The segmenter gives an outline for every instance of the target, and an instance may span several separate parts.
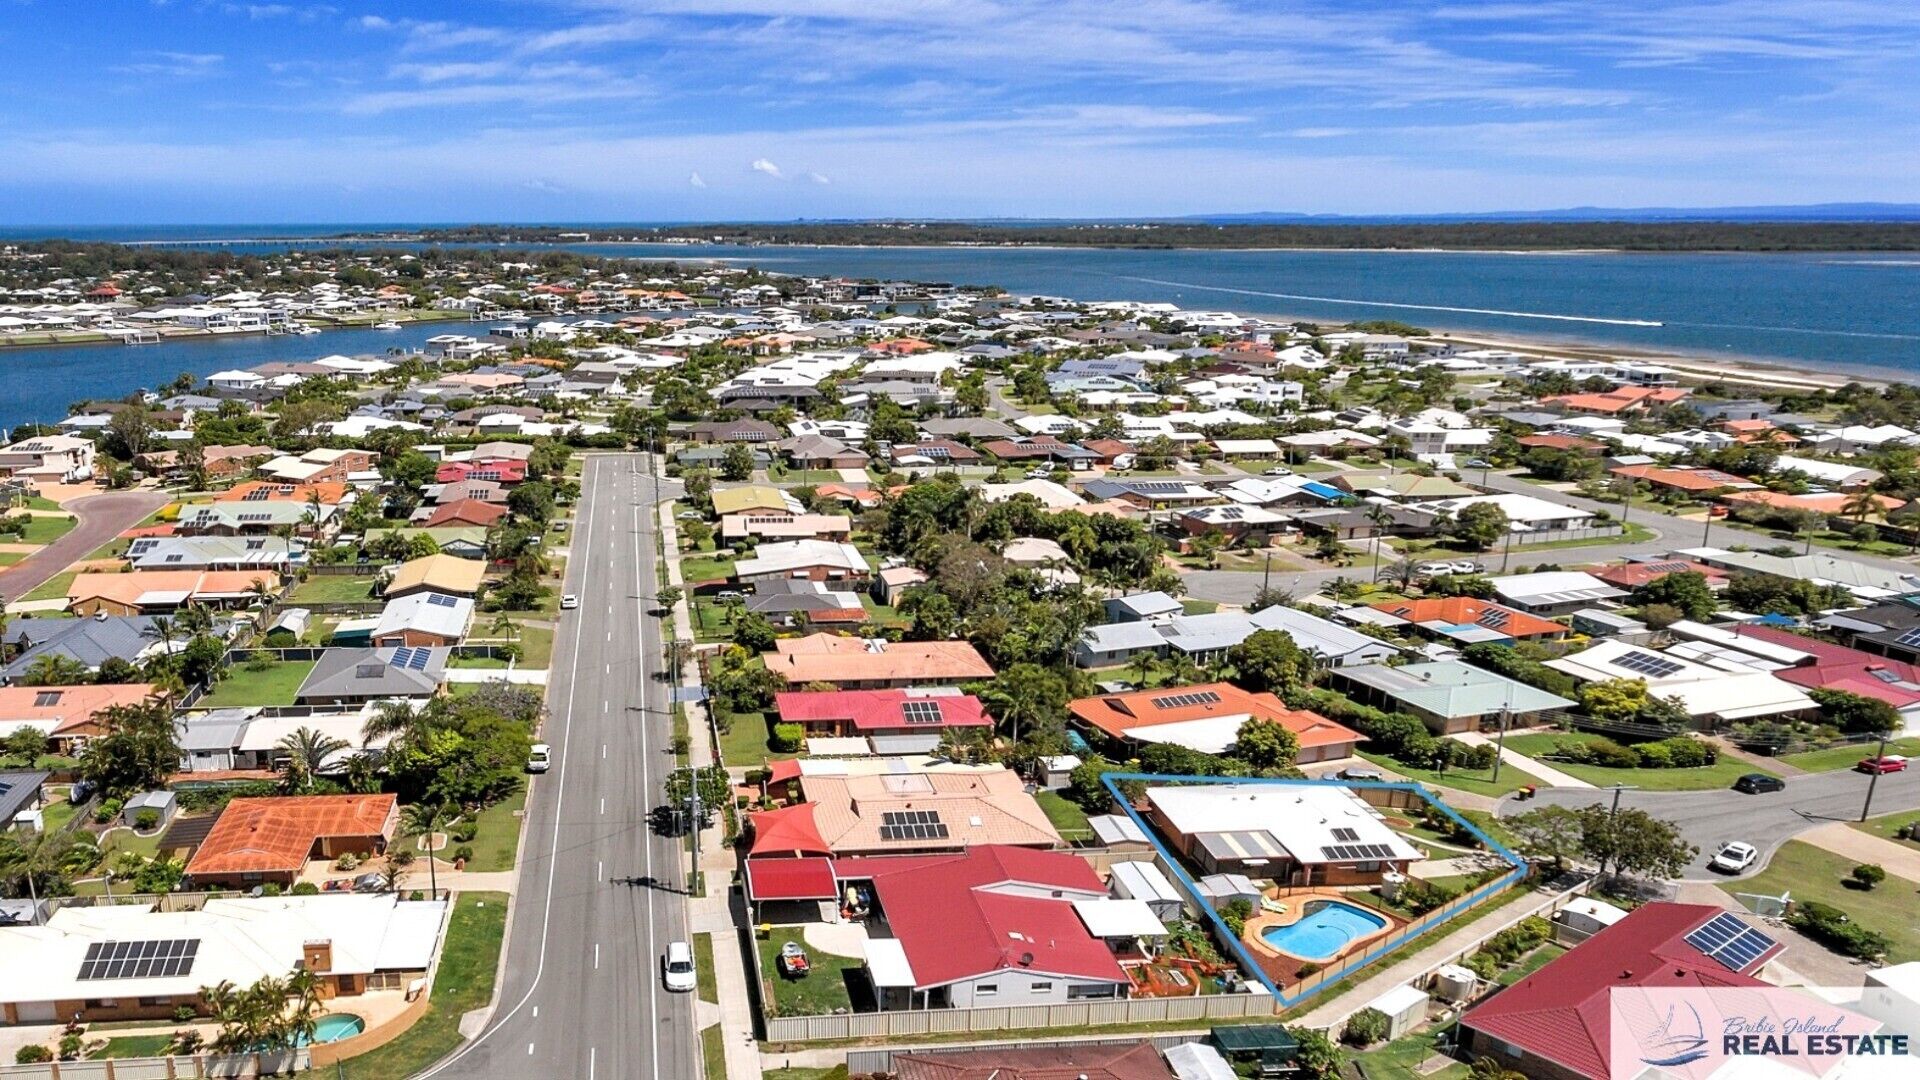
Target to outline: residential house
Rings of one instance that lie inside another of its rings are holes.
[[[241,797],[230,800],[187,864],[186,877],[195,889],[248,889],[268,883],[291,888],[310,859],[332,859],[344,854],[383,854],[399,823],[399,807],[395,795],[340,794],[336,795]]]
[[[431,592],[463,597],[475,597],[479,592],[485,575],[485,563],[476,560],[460,558],[442,553],[409,560],[393,566],[381,594],[390,600],[422,592]]]
[[[208,536],[188,537],[136,537],[129,544],[125,557],[136,571],[177,570],[233,571],[254,569],[271,572],[273,578],[291,574],[308,560],[304,545],[290,538],[267,536]]]
[[[1785,721],[1814,715],[1818,708],[1800,687],[1776,678],[1770,669],[1746,665],[1715,666],[1674,651],[1659,652],[1615,638],[1599,641],[1584,651],[1547,661],[1547,665],[1584,683],[1639,679],[1645,682],[1651,695],[1675,699],[1697,726],[1708,731],[1722,723],[1769,718]]]
[[[1500,727],[1503,716],[1510,727],[1528,726],[1548,721],[1552,713],[1573,708],[1575,702],[1460,661],[1446,660],[1395,666],[1372,664],[1345,667],[1328,672],[1329,684],[1359,701],[1391,712],[1402,712],[1421,718],[1435,734],[1446,735]]]
[[[1222,754],[1235,743],[1241,726],[1256,720],[1277,723],[1293,734],[1299,743],[1298,764],[1311,764],[1353,757],[1356,744],[1366,737],[1313,711],[1291,709],[1271,693],[1251,693],[1225,681],[1206,684],[1081,698],[1068,703],[1076,727],[1112,748],[1117,760],[1134,756],[1146,744],[1171,744],[1208,754]]]
[[[793,687],[821,681],[845,689],[878,689],[951,684],[991,678],[995,672],[968,641],[893,642],[818,633],[804,637],[778,639],[773,652],[762,655],[766,666]]]
[[[1384,873],[1401,872],[1425,855],[1382,820],[1382,816],[1353,790],[1340,784],[1311,781],[1271,781],[1147,787],[1147,816],[1178,855],[1205,874],[1240,873],[1269,879],[1286,886],[1376,884]]]
[[[892,690],[849,690],[825,692],[782,692],[775,695],[775,706],[781,721],[801,724],[808,738],[856,738],[870,740],[874,753],[911,754],[934,753],[946,732],[973,730],[990,734],[993,724],[978,697],[943,688]]]
[[[295,693],[295,704],[355,704],[386,698],[434,697],[442,683],[450,650],[442,647],[376,647],[372,648],[330,648],[325,651]]]
[[[828,514],[744,513],[727,515],[721,519],[720,536],[726,542],[748,538],[762,541],[816,540],[843,543],[849,539],[852,529],[852,519],[846,515]]]
[[[310,483],[325,482],[347,482],[357,473],[369,472],[375,468],[379,455],[367,450],[318,448],[297,456],[287,455],[267,461],[256,469],[264,478],[281,481]]]
[[[74,757],[89,740],[105,733],[99,716],[108,709],[143,704],[159,692],[151,683],[127,683],[66,686],[0,686],[0,740],[20,730],[31,728],[47,736],[55,752]]]
[[[768,485],[744,485],[739,487],[717,488],[711,494],[715,515],[723,519],[731,515],[748,513],[766,515],[782,513],[797,514],[804,512],[803,507],[794,496],[779,488]]]
[[[370,635],[370,643],[376,647],[397,646],[450,646],[459,644],[465,636],[475,608],[475,601],[468,597],[430,591],[417,591],[389,599]]]
[[[785,455],[795,469],[864,469],[868,463],[868,458],[864,451],[833,438],[817,434],[806,434],[783,440],[777,444],[778,450]]]
[[[421,521],[421,527],[430,529],[438,528],[475,527],[485,529],[505,517],[508,511],[504,506],[472,499],[466,499],[442,504],[432,508]]]
[[[735,579],[743,585],[773,580],[798,579],[845,584],[849,588],[862,587],[871,572],[865,556],[853,544],[835,541],[806,539],[759,544],[753,556],[737,560],[734,567]]]
[[[171,645],[160,636],[154,616],[112,616],[102,613],[86,619],[64,618],[13,618],[4,627],[6,649],[0,649],[0,655],[11,654],[11,658],[0,671],[0,682],[19,683],[43,657],[52,656],[70,661],[89,671],[98,671],[106,661],[117,658],[133,664],[186,643],[183,637],[175,632]],[[217,637],[230,632],[230,624],[217,623]]]
[[[1545,641],[1562,639],[1568,630],[1563,624],[1511,609],[1493,602],[1465,596],[1455,597],[1435,597],[1378,603],[1367,609],[1385,618],[1367,618],[1367,624],[1412,628],[1415,632],[1435,640],[1461,646],[1479,643],[1513,644],[1520,641]]]
[[[1491,579],[1495,594],[1506,607],[1543,618],[1551,618],[1568,615],[1577,610],[1591,606],[1597,601],[1618,599],[1626,596],[1624,592],[1586,573],[1577,571],[1543,571],[1534,573],[1499,576]]]
[[[78,615],[125,616],[168,613],[189,605],[230,609],[245,606],[261,598],[263,587],[268,596],[280,586],[279,575],[268,571],[238,570],[230,571],[152,570],[123,573],[77,573],[67,591],[67,609]]]
[[[852,856],[954,852],[981,844],[1050,849],[1061,846],[1060,836],[1019,775],[998,765],[966,768],[832,774],[802,771],[797,780],[801,801],[786,807],[747,816],[752,835],[747,860],[828,854],[836,860]]]
[[[0,476],[4,476],[50,483],[74,483],[92,478],[97,445],[90,439],[69,435],[37,435],[0,447]]]

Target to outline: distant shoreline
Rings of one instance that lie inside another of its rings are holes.
[[[75,332],[80,337],[56,338],[51,331],[43,335],[0,335],[0,354],[16,349],[105,347],[136,348],[178,341],[192,341],[213,339],[311,336],[292,333],[275,334],[263,329],[220,331],[190,328],[173,328],[163,331],[155,330],[160,336],[158,341],[130,345],[120,338],[94,331]],[[395,318],[403,324],[462,321],[466,314],[459,312],[431,312],[425,315],[404,317],[405,313],[396,313]],[[333,331],[373,329],[373,324],[319,324],[307,323],[323,335]],[[47,340],[20,341],[15,339],[26,336],[46,336]]]

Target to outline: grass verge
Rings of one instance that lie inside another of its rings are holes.
[[[1888,963],[1897,963],[1920,959],[1920,925],[1915,925],[1912,887],[1895,877],[1873,890],[1852,889],[1843,884],[1856,862],[1801,841],[1789,841],[1778,850],[1761,874],[1742,880],[1719,883],[1725,892],[1776,895],[1791,892],[1796,901],[1818,901],[1844,910],[1858,926],[1885,934],[1889,940]]]
[[[495,892],[462,893],[456,899],[433,984],[430,1007],[410,1029],[387,1044],[342,1063],[340,1073],[345,1080],[382,1080],[411,1076],[455,1050],[463,1040],[457,1027],[462,1014],[486,1006],[492,997],[500,951],[505,934],[508,905],[507,894]]]

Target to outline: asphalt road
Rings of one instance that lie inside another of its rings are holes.
[[[1689,879],[1725,880],[1729,877],[1707,869],[1707,863],[1725,842],[1744,841],[1759,849],[1762,857],[1740,878],[1759,873],[1781,845],[1801,832],[1830,821],[1857,821],[1865,799],[1869,776],[1848,769],[1787,778],[1785,791],[1750,795],[1728,790],[1680,792],[1622,791],[1620,806],[1642,809],[1654,817],[1677,822],[1686,838],[1701,849],[1685,876]],[[1912,771],[1881,776],[1874,793],[1872,815],[1877,816],[1920,808],[1920,772]],[[1532,801],[1516,802],[1511,796],[1500,803],[1497,814],[1503,818],[1543,805],[1581,806],[1611,803],[1612,790],[1542,789]],[[1862,757],[1872,751],[1863,747]]]
[[[104,545],[168,502],[168,497],[162,492],[129,490],[89,496],[71,501],[63,508],[74,513],[79,522],[67,534],[18,563],[0,572],[0,597],[6,602],[15,601],[62,572],[72,563]]]
[[[483,1031],[422,1078],[694,1080],[702,1068],[691,993],[670,993],[661,985],[661,957],[669,941],[690,939],[685,891],[687,857],[676,840],[655,837],[646,826],[647,809],[662,800],[664,777],[674,768],[667,686],[652,679],[663,660],[658,621],[649,613],[656,586],[656,486],[643,455],[588,456],[567,568],[567,591],[580,596],[580,608],[564,614],[555,646],[544,740],[553,746],[553,769],[532,783],[502,983],[495,1011]],[[627,878],[649,879],[652,885],[622,883]]]

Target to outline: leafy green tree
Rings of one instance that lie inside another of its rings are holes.
[[[1067,702],[1073,697],[1069,684],[1058,672],[1032,663],[1020,663],[1004,669],[979,691],[982,702],[1016,742],[1022,738],[1022,731],[1059,731],[1064,729]]]
[[[1844,691],[1827,688],[1818,688],[1807,691],[1809,695],[1820,707],[1820,714],[1824,721],[1850,734],[1879,734],[1897,731],[1902,725],[1902,720],[1898,712],[1887,702]]]
[[[721,478],[728,481],[744,481],[750,478],[756,465],[753,450],[743,443],[731,443],[725,451],[721,463]]]
[[[1237,730],[1231,754],[1258,769],[1273,769],[1293,766],[1299,751],[1298,737],[1289,729],[1277,721],[1254,716],[1243,723]]]
[[[1297,1026],[1289,1029],[1298,1044],[1295,1061],[1303,1075],[1317,1080],[1327,1080],[1339,1076],[1345,1054],[1338,1045],[1323,1031],[1302,1026]]]
[[[1598,719],[1616,722],[1634,721],[1647,707],[1651,698],[1644,678],[1627,679],[1623,678],[1586,683],[1580,688],[1579,695],[1582,707],[1588,714]]]
[[[1447,527],[1449,535],[1479,550],[1486,550],[1507,533],[1509,525],[1508,515],[1498,504],[1490,503],[1471,503],[1456,513]]]
[[[80,774],[109,796],[121,796],[159,787],[177,766],[180,754],[170,705],[156,699],[141,703],[112,706],[95,715],[105,734],[90,741],[80,756]]]
[[[1601,875],[1639,875],[1669,878],[1680,877],[1700,849],[1686,842],[1675,823],[1653,817],[1645,811],[1629,807],[1612,813],[1607,806],[1596,803],[1579,809],[1582,830],[1581,851],[1583,856],[1598,866]]]
[[[1531,860],[1549,860],[1556,874],[1584,852],[1585,823],[1581,814],[1567,807],[1550,805],[1539,807],[1510,819],[1505,824],[1518,840],[1518,852]]]
[[[1671,606],[1682,612],[1685,618],[1698,621],[1710,618],[1717,607],[1718,601],[1704,575],[1695,570],[1667,574],[1635,590],[1635,600],[1642,605],[1662,604]]]
[[[1309,681],[1315,665],[1312,656],[1297,646],[1290,634],[1279,630],[1261,630],[1253,633],[1228,650],[1227,659],[1234,668],[1240,686],[1254,692],[1270,692],[1282,694],[1300,689]]]
[[[527,480],[516,486],[508,495],[508,509],[517,517],[542,524],[550,520],[555,510],[555,499],[553,486],[545,481]]]
[[[22,767],[29,770],[35,769],[40,759],[49,753],[50,743],[47,734],[39,728],[24,725],[0,740],[0,754],[20,761]]]

